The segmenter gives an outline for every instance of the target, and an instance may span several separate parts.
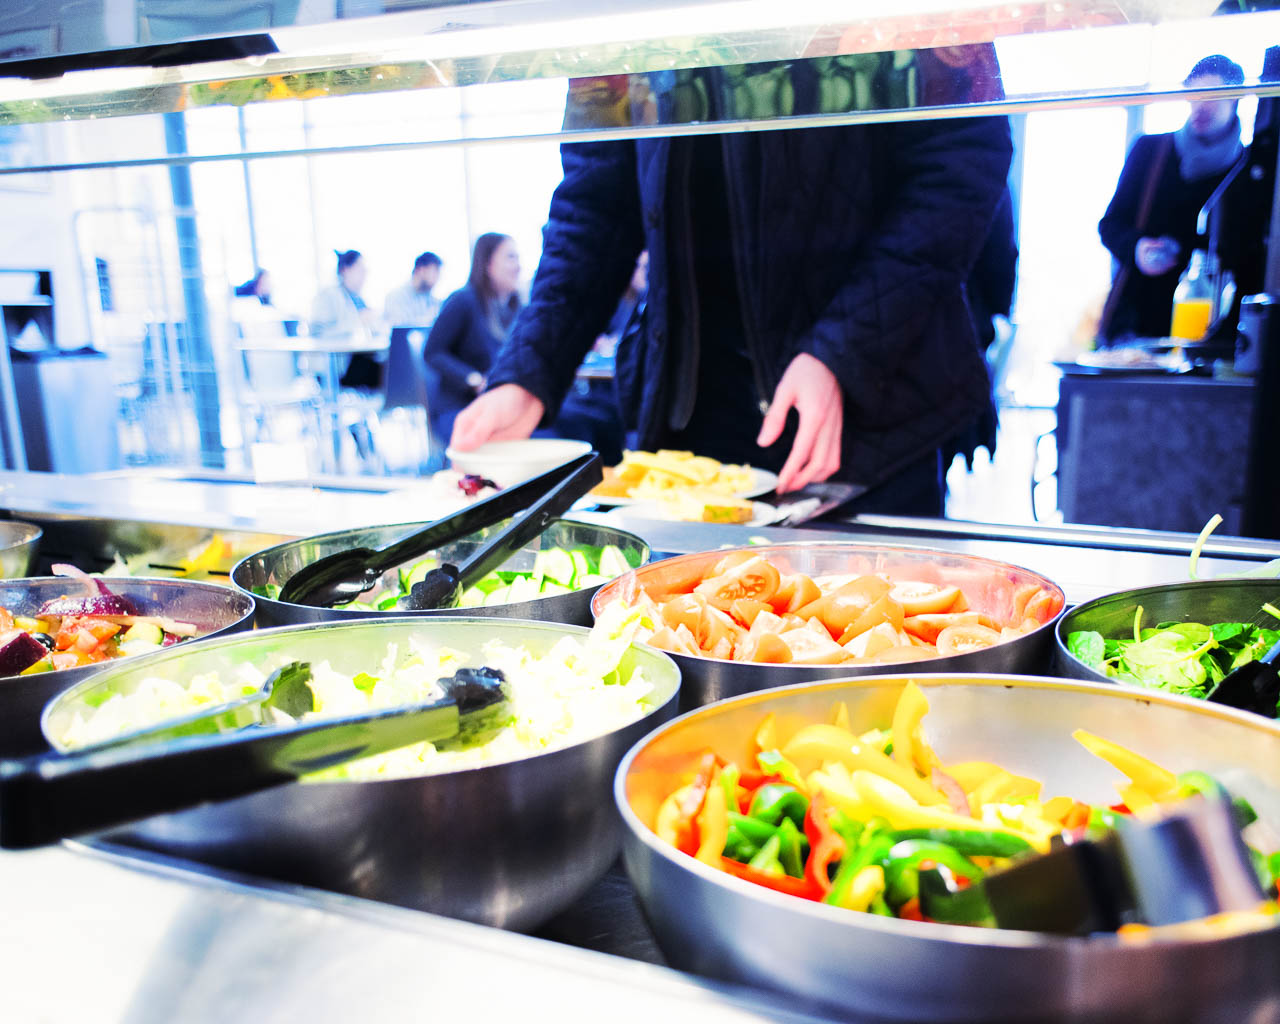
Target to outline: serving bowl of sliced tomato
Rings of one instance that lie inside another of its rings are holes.
[[[1035,572],[1003,562],[937,550],[833,542],[753,546],[680,556],[639,567],[601,588],[591,604],[595,616],[632,614],[642,617],[641,639],[672,654],[683,671],[682,706],[688,708],[744,693],[816,679],[878,674],[893,665],[909,665],[912,671],[944,673],[966,671],[1026,674],[1043,670],[1052,651],[1053,624],[1066,604],[1061,587]]]
[[[77,574],[0,581],[0,757],[20,756],[49,749],[40,730],[40,717],[46,702],[115,659],[140,657],[177,645],[252,627],[254,598],[220,585],[183,580],[112,577],[108,579]]]

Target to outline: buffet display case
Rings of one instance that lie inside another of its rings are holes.
[[[309,153],[395,150],[540,138],[566,141],[722,131],[752,131],[1144,102],[1157,99],[1280,95],[1280,83],[1264,81],[1191,93],[1158,57],[1163,46],[1192,39],[1208,54],[1221,32],[1247,24],[1262,43],[1279,35],[1280,16],[1250,3],[1217,6],[1212,0],[1059,0],[1007,5],[974,0],[853,6],[821,0],[795,2],[626,0],[608,7],[574,0],[476,0],[467,4],[389,0],[383,4],[223,3],[202,14],[168,0],[62,2],[9,5],[0,15],[0,125],[59,134],[101,118],[200,117],[204,111],[260,103],[324,104],[344,97],[373,105],[384,92],[499,85],[514,92],[527,82],[562,82],[554,107],[530,107],[459,139],[408,138],[378,124],[357,144],[313,146],[291,136],[275,147],[225,153],[117,152],[104,132],[49,157],[38,147],[0,169],[0,176],[128,166],[183,167],[208,160],[269,160]],[[15,1018],[167,1020],[394,1018],[430,1011],[498,1018],[542,1006],[575,1020],[610,1005],[622,1019],[809,1020],[817,1010],[806,1003],[668,970],[620,866],[530,937],[92,842],[38,852],[0,854],[1,946],[14,979],[5,996]],[[315,481],[269,486],[207,472],[146,474],[125,472],[82,476],[0,473],[0,504],[8,517],[37,523],[46,533],[42,561],[75,561],[99,571],[112,565],[224,577],[243,556],[295,536],[426,518],[424,490],[402,481]],[[933,548],[1026,566],[1057,582],[1072,605],[1109,592],[1185,578],[1194,536],[1080,527],[1012,527],[866,516],[826,523],[826,531],[650,522],[639,532],[656,557],[751,544],[844,540]],[[1242,572],[1280,556],[1275,542],[1214,537],[1198,551],[1201,573]],[[1109,56],[1106,74],[1086,74],[1090,53]],[[1249,1019],[1276,1019],[1278,995]],[[57,984],[69,965],[81,984]]]

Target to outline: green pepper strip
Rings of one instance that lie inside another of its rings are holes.
[[[1195,770],[1178,774],[1179,794],[1185,796],[1201,795],[1212,796],[1229,796],[1236,812],[1240,828],[1244,828],[1256,821],[1258,816],[1251,804],[1245,798],[1232,796],[1215,778],[1201,771]]]
[[[1106,832],[1116,830],[1124,816],[1106,808],[1092,807],[1087,825],[1087,832]]]
[[[888,853],[885,866],[886,898],[891,905],[900,906],[919,895],[919,885],[918,880],[923,862],[932,862],[936,865],[944,865],[956,876],[965,878],[972,883],[978,881],[983,875],[982,870],[953,847],[931,840],[904,840],[893,846]]]
[[[795,765],[777,750],[760,751],[757,757],[757,763],[760,771],[766,775],[775,775],[781,777],[787,783],[799,789],[803,784],[800,774]]]
[[[941,923],[988,926],[994,926],[994,917],[981,884],[960,888],[950,884],[948,868],[920,871],[918,881],[921,914],[930,920]]]
[[[778,825],[784,817],[790,819],[797,828],[803,828],[805,815],[808,809],[809,800],[793,786],[787,784],[769,783],[761,786],[756,792],[750,805],[749,814],[772,825]]]
[[[855,878],[865,868],[880,862],[897,842],[895,835],[889,832],[884,832],[868,827],[863,834],[863,841],[842,860],[829,893],[825,896],[823,901],[831,905],[844,906],[848,898],[849,891]]]
[[[758,853],[748,862],[748,866],[755,871],[768,875],[781,875],[786,873],[779,859],[779,854],[781,850],[781,839],[776,832],[760,849]]]
[[[786,873],[796,878],[804,878],[804,864],[808,851],[808,841],[796,827],[790,818],[783,818],[777,833],[780,843],[778,859]]]
[[[898,840],[928,840],[944,844],[966,856],[1013,857],[1033,850],[1029,842],[1009,832],[942,828],[901,829],[895,833]]]

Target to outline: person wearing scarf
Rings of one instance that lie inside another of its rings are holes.
[[[1196,227],[1199,210],[1243,152],[1236,100],[1205,100],[1192,102],[1189,118],[1177,132],[1139,137],[1127,157],[1115,193],[1099,226],[1100,237],[1114,258],[1115,284],[1106,321],[1100,327],[1100,343],[1115,343],[1128,338],[1161,338],[1169,334],[1174,289],[1199,242]],[[1223,55],[1217,54],[1200,59],[1183,83],[1190,90],[1243,84],[1243,69]]]

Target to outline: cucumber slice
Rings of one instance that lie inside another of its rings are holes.
[[[357,600],[348,603],[344,605],[336,606],[344,610],[351,610],[363,612],[376,612],[378,609],[374,606],[365,602]]]
[[[528,576],[512,583],[509,589],[507,603],[520,603],[535,600],[540,596],[540,585]]]
[[[503,575],[495,572],[487,575],[477,582],[472,589],[483,594],[487,594],[501,587],[509,585],[512,580],[503,578]]]
[[[552,548],[538,553],[535,559],[533,574],[563,585],[571,585],[574,577],[575,569],[573,560],[568,552],[558,548]]]
[[[139,622],[129,627],[122,635],[120,639],[121,644],[136,645],[153,645],[158,647],[163,644],[164,636],[162,628],[158,624]]]
[[[508,586],[501,586],[484,596],[483,605],[489,606],[505,604],[509,602],[508,594],[510,589]]]
[[[569,583],[574,586],[582,586],[578,581],[583,577],[592,573],[592,567],[583,551],[575,549],[569,553],[574,567],[574,572],[573,579]]]
[[[587,589],[601,586],[609,582],[613,578],[600,574],[588,574],[579,578],[576,583],[577,589]]]
[[[407,574],[403,568],[400,570],[402,590],[407,594],[417,582],[421,582],[429,572],[439,566],[438,559],[428,558],[415,563]]]
[[[459,602],[459,607],[464,608],[471,608],[483,606],[486,602],[488,595],[476,587],[472,587],[463,592]]]
[[[599,575],[612,578],[629,571],[633,567],[621,549],[614,545],[608,545],[602,549],[599,567]]]
[[[563,586],[549,581],[544,581],[539,596],[544,597],[548,597],[557,596],[573,592],[572,588]]]
[[[381,611],[396,610],[400,597],[399,593],[386,593],[376,603],[377,609]]]

